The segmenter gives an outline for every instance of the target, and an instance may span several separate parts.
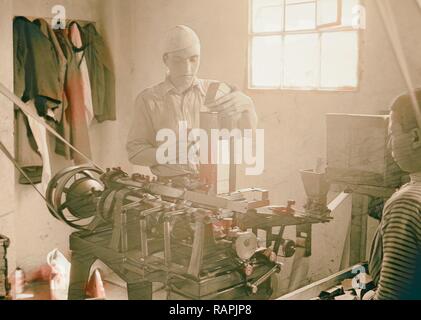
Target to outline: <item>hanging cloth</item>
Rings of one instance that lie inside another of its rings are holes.
[[[41,183],[42,179],[43,166],[42,157],[38,151],[38,147],[29,124],[28,119],[22,111],[16,109],[15,116],[15,149],[16,159],[22,169],[26,173],[19,176],[19,184],[30,184],[32,183],[37,184]],[[31,179],[30,181],[24,176],[26,175]]]
[[[76,22],[71,22],[69,25],[69,38],[73,46],[73,50],[76,56],[77,61],[81,75],[82,84],[84,101],[86,109],[86,116],[88,128],[92,122],[94,118],[94,114],[92,98],[92,92],[90,82],[90,78],[86,60],[85,55],[85,47],[83,47],[81,34],[80,31],[81,30],[80,25]]]
[[[67,60],[61,48],[55,33],[48,22],[43,19],[36,19],[33,23],[38,26],[43,34],[50,40],[52,44],[59,63],[59,68],[58,79],[61,84],[61,107],[54,110],[56,122],[54,123],[50,123],[62,137],[68,141],[70,141],[70,124],[65,114],[68,107],[68,101],[64,89],[64,85],[66,77],[67,65]],[[56,138],[54,142],[54,146],[52,149],[58,154],[69,160],[71,159],[71,155],[70,148],[63,143],[63,142]]]
[[[60,65],[56,53],[50,40],[40,29],[37,25],[33,23],[24,17],[16,17],[13,23],[14,57],[14,86],[15,94],[25,102],[32,101],[29,107],[34,109],[38,115],[44,119],[48,119],[55,120],[56,111],[60,108],[61,103],[63,82],[57,76],[60,71]],[[44,150],[44,146],[39,147],[35,137],[39,138],[38,129],[36,136],[32,131],[30,124],[25,114],[18,110],[16,113],[16,121],[17,125],[16,132],[16,149],[17,159],[34,183],[38,183],[42,182],[43,163],[40,149]],[[29,183],[25,177],[21,176],[19,179],[20,183]]]
[[[42,190],[45,194],[48,184],[51,180],[52,176],[52,172],[50,158],[50,154],[47,139],[47,132],[46,128],[32,118],[31,117],[27,117],[29,125],[31,129],[33,135],[38,147],[38,152],[41,156],[43,169],[41,178]],[[34,107],[34,101],[30,101],[26,104],[32,108]],[[39,117],[41,121],[45,121],[45,118]]]
[[[106,121],[112,121],[116,120],[116,106],[115,83],[115,78],[113,70],[113,65],[110,53],[102,37],[97,31],[94,24],[90,23],[83,27],[81,34],[84,46],[85,46],[84,51],[89,72],[92,94],[93,109],[96,120],[100,123]]]
[[[65,115],[70,119],[71,129],[71,144],[89,158],[92,158],[91,153],[91,148],[86,115],[86,107],[84,97],[82,76],[78,64],[77,58],[73,51],[72,46],[69,40],[67,30],[56,30],[55,32],[63,52],[67,59],[67,70],[65,84],[64,88],[69,105]],[[87,163],[86,159],[76,152],[71,152],[76,165],[79,165]]]
[[[61,103],[63,84],[57,75],[60,73],[60,65],[54,48],[49,38],[42,33],[39,27],[24,17],[17,17],[14,21],[13,29],[14,39],[14,87],[16,93],[25,103],[30,100],[34,100],[36,109],[39,115],[43,117],[49,116],[54,118],[53,110],[60,107]]]

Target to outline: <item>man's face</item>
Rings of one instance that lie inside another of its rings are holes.
[[[409,132],[404,132],[401,125],[396,119],[396,114],[392,112],[389,126],[389,130],[390,146],[392,151],[392,155],[395,160],[402,170],[411,173],[418,171],[418,159],[415,159],[420,151],[420,147],[419,136],[418,137],[419,130],[417,129],[410,130]]]
[[[190,50],[189,49],[167,54],[164,57],[164,61],[166,65],[169,70],[169,75],[172,82],[179,90],[183,91],[188,89],[192,85],[193,81],[197,75],[200,65],[200,52],[194,49]]]

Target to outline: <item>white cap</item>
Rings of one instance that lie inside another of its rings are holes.
[[[201,47],[199,38],[195,31],[188,27],[184,25],[178,25],[170,30],[167,34],[164,45],[164,51],[163,49],[164,54],[178,51],[188,49],[196,49],[199,53]]]

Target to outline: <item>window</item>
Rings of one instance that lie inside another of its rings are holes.
[[[358,87],[359,37],[359,31],[352,26],[354,7],[359,4],[359,0],[251,0],[250,65],[250,87],[257,89],[327,90],[352,90]]]

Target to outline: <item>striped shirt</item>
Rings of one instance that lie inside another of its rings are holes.
[[[421,279],[421,260],[421,174],[411,175],[411,183],[404,186],[397,192],[392,197],[386,204],[383,213],[382,219],[372,245],[369,264],[370,272],[378,288],[375,299],[382,300],[413,299],[421,299],[420,277]]]

